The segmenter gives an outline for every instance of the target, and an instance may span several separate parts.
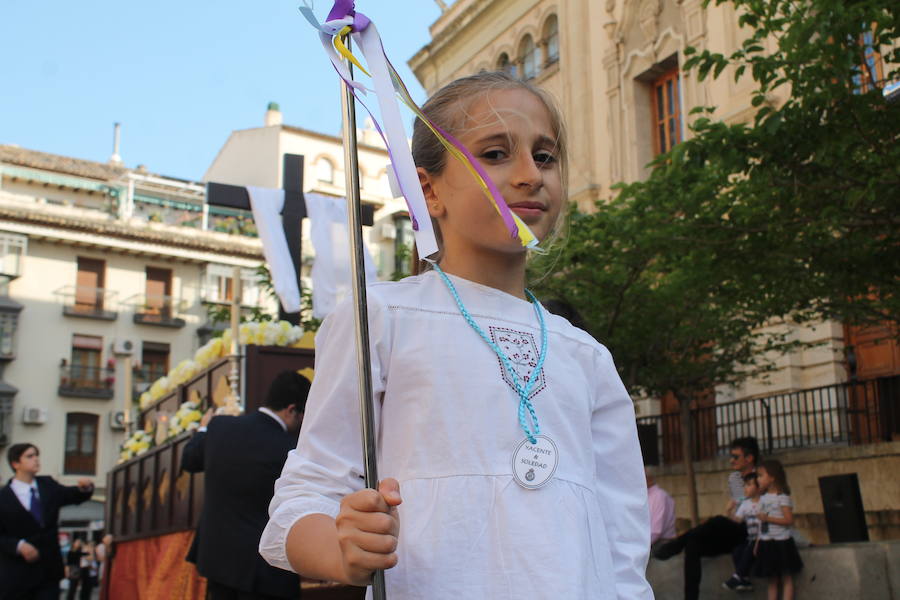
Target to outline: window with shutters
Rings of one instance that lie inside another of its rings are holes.
[[[153,267],[146,267],[145,300],[144,310],[147,315],[156,315],[166,319],[171,317],[172,311],[172,299],[171,295],[172,287],[172,271],[169,269],[164,269]]]
[[[64,474],[81,475],[92,475],[96,473],[97,444],[98,425],[99,419],[98,415],[78,412],[66,414]]]
[[[110,359],[107,365],[103,365],[102,360],[103,338],[98,336],[74,334],[72,339],[71,356],[71,363],[64,359],[61,366],[60,381],[58,393],[62,396],[107,399],[112,397],[114,388],[115,376],[114,360]]]
[[[142,365],[142,376],[146,382],[150,383],[166,375],[169,370],[169,365],[170,349],[169,344],[153,342],[144,342],[142,346],[141,367]]]
[[[73,338],[72,349],[72,382],[81,387],[93,387],[99,383],[102,357],[102,337],[82,335],[75,334]]]
[[[102,313],[104,308],[105,261],[92,258],[78,257],[74,307],[76,312],[83,313]]]
[[[681,139],[681,117],[678,68],[676,67],[667,71],[655,79],[651,85],[652,124],[653,128],[654,156],[670,151]]]

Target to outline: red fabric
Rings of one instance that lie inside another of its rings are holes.
[[[194,531],[184,531],[167,535],[126,542],[117,543],[109,574],[108,595],[109,600],[204,600],[206,592],[206,580],[199,575],[194,565],[184,560],[194,536]]]

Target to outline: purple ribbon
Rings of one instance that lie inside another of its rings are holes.
[[[368,27],[370,20],[364,15],[355,11],[355,0],[336,0],[326,19],[326,22],[330,21],[343,19],[349,16],[353,18],[352,32],[358,33],[364,30]]]

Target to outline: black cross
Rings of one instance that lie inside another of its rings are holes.
[[[302,189],[304,160],[302,155],[287,154],[283,155],[283,185],[285,200],[281,215],[283,228],[297,279],[298,290],[302,293],[301,274],[302,220],[308,216]],[[250,197],[246,187],[218,183],[207,182],[206,204],[211,205],[251,211]],[[374,205],[363,205],[362,225],[370,226],[374,224]],[[285,313],[279,301],[279,317],[294,324],[299,324],[299,313]]]

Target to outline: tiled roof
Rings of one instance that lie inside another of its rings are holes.
[[[0,222],[7,221],[67,230],[144,243],[260,260],[263,258],[261,244],[259,239],[182,228],[183,232],[174,226],[161,226],[153,224],[145,224],[138,226],[109,218],[105,215],[89,215],[88,211],[79,216],[51,210],[58,207],[44,207],[44,210],[35,210],[33,206],[0,203]]]
[[[0,145],[0,162],[14,165],[67,174],[106,181],[117,179],[129,170],[124,167],[26,149],[10,145]]]

